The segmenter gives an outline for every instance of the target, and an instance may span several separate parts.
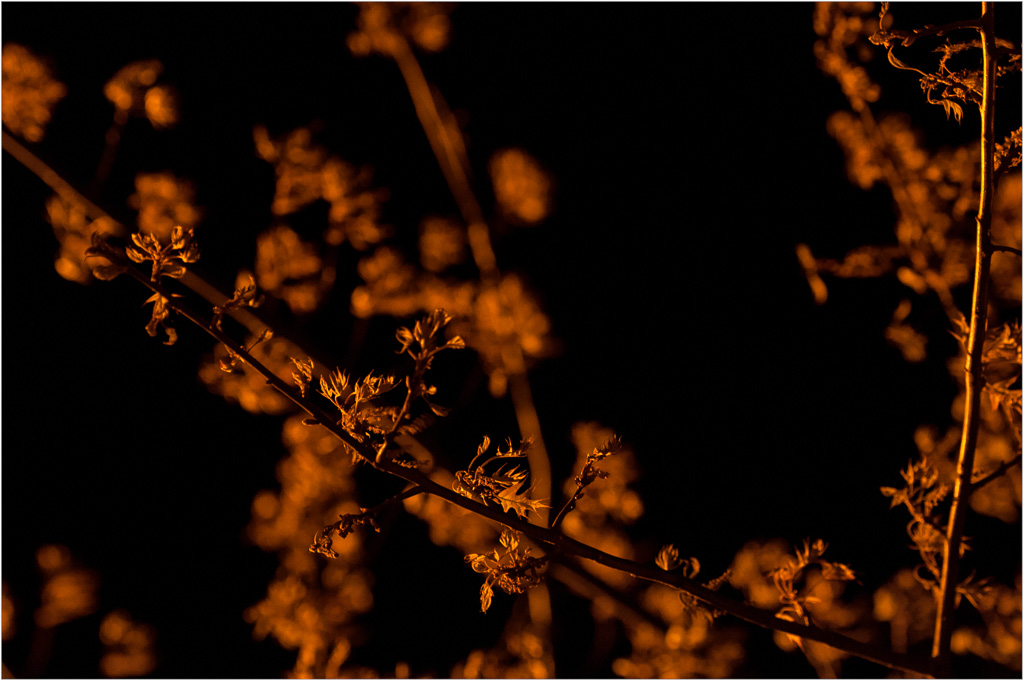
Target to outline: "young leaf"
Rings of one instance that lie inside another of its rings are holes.
[[[493,590],[489,583],[485,580],[480,589],[481,612],[486,613],[491,604],[493,596]]]

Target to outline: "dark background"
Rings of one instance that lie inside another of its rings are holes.
[[[811,4],[483,4],[456,7],[450,48],[421,60],[426,74],[462,117],[479,190],[487,198],[486,161],[497,148],[520,145],[556,177],[556,210],[544,225],[495,237],[500,267],[523,273],[541,296],[564,352],[533,369],[531,383],[558,481],[571,473],[570,424],[593,419],[614,428],[637,452],[646,512],[635,535],[652,550],[670,541],[718,575],[748,539],[825,537],[832,559],[850,563],[861,575],[866,595],[917,556],[906,548],[905,516],[878,493],[917,452],[911,436],[920,423],[946,428],[955,391],[943,363],[956,350],[952,338],[933,332],[928,361],[909,366],[882,334],[904,290],[894,279],[831,282],[828,305],[816,307],[794,254],[795,243],[808,242],[819,256],[839,257],[856,245],[892,242],[893,213],[887,190],[862,191],[848,184],[841,151],[824,130],[829,113],[847,107],[839,88],[814,65]],[[253,416],[206,392],[196,377],[197,364],[213,345],[197,330],[179,324],[180,344],[170,349],[144,335],[143,291],[125,280],[85,287],[59,279],[51,265],[57,242],[44,218],[45,186],[5,154],[3,161],[4,336],[3,577],[17,600],[19,637],[4,645],[4,662],[16,672],[25,655],[37,580],[33,551],[44,543],[62,543],[102,577],[101,612],[120,606],[159,631],[160,677],[275,677],[291,667],[293,656],[272,642],[255,642],[240,613],[263,597],[277,561],[243,539],[253,494],[276,485],[274,466],[281,457],[280,419]],[[182,123],[157,133],[144,120],[129,123],[112,176],[95,200],[128,225],[134,221],[126,202],[136,173],[166,170],[195,181],[202,209],[200,273],[229,290],[237,269],[252,266],[256,234],[269,226],[274,173],[252,149],[252,127],[262,123],[275,135],[315,122],[320,143],[349,162],[374,166],[374,185],[391,190],[384,216],[409,248],[422,215],[456,213],[395,65],[379,56],[355,60],[344,46],[358,10],[335,4],[4,4],[2,37],[48,58],[68,91],[36,152],[80,188],[92,178],[112,112],[102,85],[128,61],[157,57],[182,98]],[[432,572],[448,623],[389,624],[384,607],[401,587],[402,565],[377,564],[378,644],[362,654],[369,665],[409,660],[414,673],[447,674],[454,657],[494,641],[501,619],[482,620],[460,561]],[[877,111],[908,110],[933,144],[958,144],[977,138],[977,114],[968,112],[960,128],[924,102],[914,76],[888,68],[880,52],[873,75],[884,87]],[[349,249],[323,321],[305,326],[279,309],[280,321],[324,357],[346,357],[353,325],[347,310],[357,257]],[[470,450],[480,433],[516,432],[511,405],[477,400],[486,383],[469,369],[450,395]],[[98,615],[60,628],[47,675],[96,676]],[[751,631],[745,676],[806,676],[814,673],[801,658],[778,653],[766,632]],[[900,26],[977,16],[974,4],[896,6]],[[375,318],[359,351],[366,368],[389,362],[396,319]],[[999,34],[1020,42],[1020,4],[998,5]],[[604,676],[611,671],[585,668],[563,647],[558,674]],[[1019,572],[1019,544],[999,559],[1007,576]],[[878,676],[883,669],[851,660],[848,674]],[[936,305],[931,329],[945,328]]]

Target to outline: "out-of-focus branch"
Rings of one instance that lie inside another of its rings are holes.
[[[431,88],[408,42],[397,35],[391,55],[399,68],[414,105],[415,111],[467,227],[467,239],[483,283],[495,285],[500,281],[500,274],[485,217],[469,180],[468,171],[469,165],[461,133],[439,92]],[[521,434],[534,436],[533,445],[527,454],[536,498],[551,499],[553,490],[550,462],[542,434],[540,420],[532,395],[521,347],[516,343],[502,351],[502,361],[509,377],[510,391]],[[541,520],[547,522],[548,512],[544,509]]]
[[[459,134],[457,127],[446,125],[439,112],[435,97],[409,44],[403,39],[396,39],[392,55],[401,73],[413,102],[416,113],[440,166],[446,181],[467,226],[469,244],[482,279],[489,283],[496,283],[500,276],[483,212],[471,187],[467,173],[467,166],[457,149],[465,147],[459,142],[458,146],[451,136]]]
[[[976,256],[966,366],[966,393],[963,428],[944,552],[932,653],[937,665],[936,670],[945,677],[950,670],[951,642],[955,609],[967,505],[972,489],[972,477],[980,423],[980,398],[984,383],[982,354],[986,330],[991,250],[990,234],[994,193],[994,136],[996,63],[994,25],[994,2],[983,2],[979,26],[983,55],[983,99],[981,109],[981,175],[980,202],[977,219]]]
[[[87,198],[14,137],[5,130],[2,133],[2,148],[51,188],[63,199],[69,203],[79,205],[84,211],[87,217],[93,220],[103,218],[114,220],[108,214]]]
[[[924,221],[918,211],[911,190],[893,158],[883,151],[876,156],[884,174],[886,183],[890,186],[893,196],[904,215],[913,220],[920,229],[924,229]],[[874,142],[874,148],[878,150],[888,150],[890,145],[886,140],[869,106],[864,102],[860,107],[854,107],[858,112],[865,130]],[[949,286],[940,278],[929,279],[929,285],[938,297],[943,309],[950,321],[958,319],[960,314]]]
[[[592,601],[596,597],[605,597],[614,603],[616,616],[633,627],[643,622],[660,630],[665,630],[665,623],[627,595],[613,588],[567,558],[556,554],[548,570],[551,575],[571,588],[586,592]]]

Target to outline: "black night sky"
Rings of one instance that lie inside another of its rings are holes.
[[[498,147],[523,147],[556,178],[554,213],[542,226],[495,235],[500,267],[522,273],[540,295],[563,351],[533,367],[530,380],[558,482],[572,473],[571,423],[592,419],[615,429],[637,453],[646,512],[634,535],[653,548],[672,541],[718,575],[748,539],[825,537],[833,557],[858,569],[866,594],[918,557],[907,545],[904,515],[878,493],[917,452],[912,435],[919,424],[948,427],[955,390],[944,363],[956,349],[952,337],[936,340],[926,361],[912,366],[882,336],[903,289],[895,279],[834,281],[827,305],[816,307],[793,248],[808,242],[819,256],[839,257],[858,245],[892,242],[893,211],[887,190],[862,191],[847,181],[842,152],[824,129],[829,113],[847,107],[839,87],[816,68],[811,4],[471,3],[455,7],[449,48],[420,62],[463,123],[477,188],[487,193],[487,159]],[[243,536],[255,493],[276,487],[275,465],[284,455],[279,418],[254,416],[205,391],[195,372],[213,341],[182,321],[178,346],[167,348],[145,334],[144,290],[126,280],[82,286],[60,279],[51,266],[57,244],[43,211],[48,189],[6,153],[3,159],[3,579],[19,606],[17,631],[28,631],[39,582],[33,555],[41,544],[60,543],[101,576],[101,610],[122,607],[157,629],[161,677],[280,677],[295,659],[271,640],[256,642],[241,612],[262,597],[278,563]],[[252,265],[256,235],[269,226],[274,172],[253,150],[252,126],[265,125],[276,135],[313,123],[320,144],[353,164],[373,166],[373,185],[390,190],[383,214],[402,242],[425,214],[457,214],[395,64],[381,57],[353,58],[344,44],[359,10],[342,4],[4,3],[2,37],[46,58],[68,90],[35,153],[77,186],[86,190],[101,153],[112,110],[102,85],[130,60],[158,58],[181,97],[181,125],[157,133],[143,119],[130,122],[109,181],[91,198],[127,225],[135,219],[127,203],[136,173],[168,170],[194,181],[204,216],[196,230],[203,254],[196,271],[230,291],[235,271]],[[449,624],[389,623],[386,611],[371,614],[371,625],[395,632],[365,650],[368,665],[409,659],[415,673],[448,674],[444,635],[470,636],[479,648],[500,633],[501,619],[480,617],[472,578],[458,557],[445,552],[430,589]],[[312,325],[273,305],[265,312],[322,357],[346,358],[354,325],[348,306],[358,256],[347,249],[336,287]],[[932,144],[962,144],[978,137],[976,112],[959,128],[923,99],[914,76],[887,68],[881,51],[871,71],[884,90],[876,110],[907,110]],[[486,400],[486,378],[465,363],[446,398],[469,452],[480,435],[517,432],[510,402]],[[45,676],[96,677],[98,614],[59,629]],[[750,631],[745,676],[813,676],[804,659],[777,651],[768,632]],[[356,370],[393,363],[394,318],[371,320]],[[937,23],[977,15],[977,5],[942,4],[901,7],[900,21]],[[403,567],[375,565],[379,604],[402,592]],[[1020,43],[1020,3],[997,5],[1001,35]],[[559,676],[609,676],[611,670],[586,668],[563,646]],[[4,663],[16,673],[28,654],[28,635],[4,643]],[[885,674],[881,667],[851,660],[849,676]],[[1019,545],[1006,554],[1005,574],[1019,572]],[[425,544],[412,518],[396,529]]]

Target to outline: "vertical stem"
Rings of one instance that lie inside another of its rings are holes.
[[[981,150],[981,195],[977,221],[976,261],[966,365],[966,395],[962,436],[944,554],[932,655],[937,660],[939,676],[948,676],[950,669],[950,645],[961,556],[963,550],[962,539],[968,502],[972,489],[971,481],[980,422],[978,414],[983,383],[982,356],[986,327],[991,249],[990,233],[992,204],[994,191],[994,153],[995,79],[996,60],[994,30],[994,2],[982,2],[981,31],[982,40],[984,79],[983,88]]]

